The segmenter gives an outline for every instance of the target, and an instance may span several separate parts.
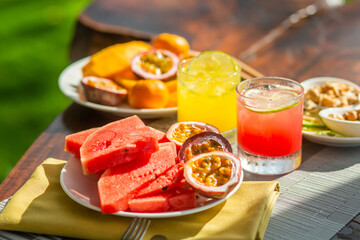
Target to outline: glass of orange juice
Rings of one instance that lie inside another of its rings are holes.
[[[236,87],[241,80],[241,71],[239,65],[228,55],[219,51],[206,51],[195,57],[183,60],[179,65],[177,74],[178,84],[178,116],[178,121],[201,121],[217,127],[224,136],[228,138],[231,143],[235,140],[236,126]]]

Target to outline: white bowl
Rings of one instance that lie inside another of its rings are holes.
[[[356,110],[360,109],[360,105],[351,105],[351,106],[335,108],[328,108],[322,109],[319,113],[319,115],[324,123],[328,128],[345,136],[350,137],[360,137],[360,121],[355,121],[341,120],[329,117],[329,114],[333,114],[336,115],[341,114],[341,115],[347,112],[352,110]]]
[[[360,91],[360,86],[355,83],[348,80],[343,79],[339,78],[331,77],[317,77],[309,79],[308,79],[302,82],[301,83],[301,84],[304,88],[304,93],[305,93],[311,88],[315,86],[320,86],[326,83],[327,82],[340,82],[345,83],[351,86],[352,86]],[[360,103],[360,94],[358,94],[358,97]],[[322,107],[319,109],[323,109],[327,107]]]
[[[309,79],[308,79],[300,83],[304,87],[304,90],[305,94],[307,90],[315,86],[319,85],[319,86],[327,82],[342,82],[352,86],[360,90],[360,86],[353,82],[341,78],[329,77],[317,77]],[[359,94],[359,98],[360,100],[360,96]]]

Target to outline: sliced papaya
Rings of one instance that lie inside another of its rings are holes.
[[[116,77],[115,76],[114,81],[122,87],[128,90],[129,91],[130,91],[132,87],[136,84],[138,80],[129,79],[120,77]]]
[[[151,45],[141,41],[132,41],[130,42],[112,45],[92,55],[91,60],[90,59],[91,64],[84,69],[92,73],[96,76],[106,78],[112,78],[112,77],[120,74],[128,68],[130,67],[131,60],[136,54],[147,51],[151,49]]]
[[[132,70],[130,66],[129,66],[125,68],[121,71],[117,73],[112,77],[114,80],[118,78],[121,79],[138,80],[140,79]]]

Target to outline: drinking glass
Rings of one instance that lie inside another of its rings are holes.
[[[231,141],[231,137],[232,135],[236,143],[236,87],[240,81],[240,68],[232,74],[224,75],[220,73],[216,75],[196,74],[188,71],[188,66],[192,59],[190,58],[184,60],[179,64],[177,76],[178,80],[178,121],[201,121],[217,127],[223,135]]]
[[[287,173],[299,167],[301,163],[302,126],[304,90],[301,85],[295,81],[288,79],[276,77],[265,77],[261,78],[250,79],[242,82],[237,86],[237,130],[238,152],[244,170],[263,175],[274,175]]]

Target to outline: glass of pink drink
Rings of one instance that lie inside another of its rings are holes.
[[[274,77],[265,77],[243,81],[237,87],[237,129],[238,155],[242,162],[242,168],[247,171],[263,175],[274,175],[287,173],[299,167],[301,160],[302,130],[303,103],[304,91],[302,86],[295,81],[289,79]]]

